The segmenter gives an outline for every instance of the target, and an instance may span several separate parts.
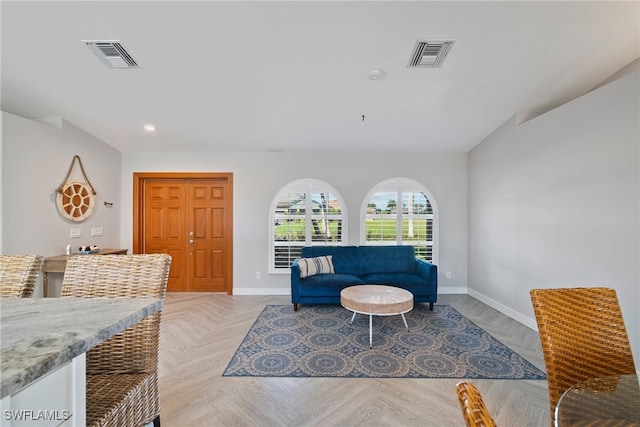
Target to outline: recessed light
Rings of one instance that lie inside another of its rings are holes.
[[[156,129],[156,127],[152,124],[145,124],[144,127],[145,130],[151,132],[155,131]]]

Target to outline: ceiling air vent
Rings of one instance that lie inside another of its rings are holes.
[[[418,40],[415,46],[407,68],[439,68],[453,45],[455,41],[453,40],[437,40],[432,41],[422,40]]]
[[[124,46],[118,41],[83,41],[90,50],[109,68],[138,68],[138,65],[131,55],[126,50]]]

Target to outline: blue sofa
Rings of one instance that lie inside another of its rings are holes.
[[[350,286],[364,284],[381,284],[399,287],[410,291],[414,296],[414,303],[429,302],[431,311],[437,299],[437,266],[424,260],[416,258],[413,246],[319,246],[317,247],[304,247],[301,254],[305,261],[295,260],[291,267],[291,294],[295,312],[300,304],[340,304],[340,290]],[[318,260],[330,255],[334,272],[315,274],[301,278],[301,266],[304,272],[306,266],[313,260]]]

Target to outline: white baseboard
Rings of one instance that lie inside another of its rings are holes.
[[[468,289],[468,294],[478,300],[502,313],[524,325],[534,330],[534,331],[538,331],[537,323],[535,319],[526,316],[486,296],[471,289]]]
[[[438,287],[438,294],[467,294],[467,287]]]
[[[233,293],[235,295],[251,295],[266,296],[287,295],[291,295],[291,288],[234,288]]]

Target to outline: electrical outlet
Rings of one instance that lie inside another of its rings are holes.
[[[91,228],[91,235],[92,237],[99,236],[104,236],[103,227],[94,227],[96,228]]]
[[[256,279],[261,279],[261,272],[256,272]]]
[[[450,272],[446,272],[446,279],[451,279],[452,277],[452,273]]]
[[[80,238],[82,234],[80,228],[75,228],[77,229],[70,229],[70,238]]]

